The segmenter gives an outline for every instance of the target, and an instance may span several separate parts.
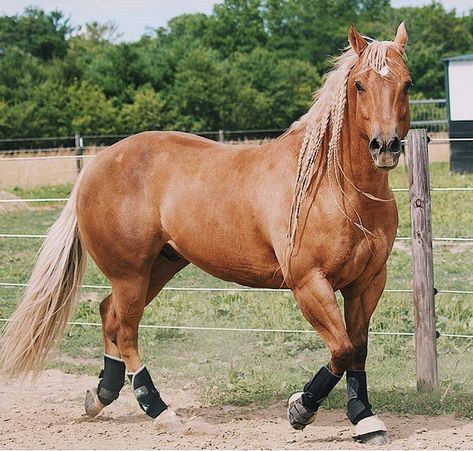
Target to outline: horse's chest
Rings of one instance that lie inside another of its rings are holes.
[[[335,289],[339,289],[353,283],[354,281],[371,277],[382,269],[385,264],[390,252],[391,246],[389,237],[379,235],[375,238],[365,239],[348,244],[343,245],[341,242],[339,246],[335,245],[332,252],[333,260],[327,262],[327,266],[326,270],[327,278]]]

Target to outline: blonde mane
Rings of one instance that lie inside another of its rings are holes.
[[[333,175],[338,187],[350,206],[351,205],[341,185],[340,179],[343,176],[351,186],[364,195],[375,200],[384,201],[358,189],[345,174],[341,166],[339,156],[341,131],[343,124],[347,99],[347,82],[351,71],[357,62],[360,61],[360,72],[374,70],[383,77],[388,77],[392,64],[398,64],[388,57],[388,50],[393,49],[404,58],[404,52],[401,46],[392,41],[372,41],[365,48],[360,57],[349,47],[338,57],[334,59],[332,70],[326,75],[322,87],[315,93],[313,104],[307,113],[290,126],[285,135],[295,130],[305,129],[305,134],[300,150],[298,161],[296,180],[294,188],[288,234],[289,245],[288,263],[293,255],[301,210],[314,174],[317,158],[325,138],[328,138],[327,172],[330,186],[335,200],[338,207],[349,220],[366,234],[373,234],[364,227],[356,210],[352,208],[358,220],[353,220],[340,205],[333,191]]]

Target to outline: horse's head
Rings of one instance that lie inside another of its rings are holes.
[[[348,96],[349,102],[353,102],[354,108],[350,110],[355,116],[355,123],[362,138],[367,141],[369,150],[376,167],[382,170],[388,170],[397,166],[401,150],[401,141],[409,131],[410,119],[408,96],[409,90],[412,83],[409,72],[404,60],[404,49],[408,39],[404,23],[400,23],[394,41],[370,43],[369,39],[360,35],[353,25],[350,28],[348,38],[351,46],[358,58],[350,73],[348,80]]]

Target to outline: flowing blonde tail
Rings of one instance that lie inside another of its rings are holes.
[[[59,346],[67,324],[74,311],[83,277],[86,269],[86,252],[80,240],[76,211],[77,183],[62,213],[50,229],[41,249],[26,289],[19,305],[4,330],[0,353],[0,372],[14,376],[24,376],[31,371],[36,375],[41,369],[49,351]]]

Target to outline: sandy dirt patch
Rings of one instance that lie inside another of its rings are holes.
[[[196,392],[189,390],[162,391],[163,397],[191,425],[191,431],[185,435],[170,435],[155,429],[151,420],[139,409],[128,384],[123,390],[120,399],[107,408],[95,420],[88,420],[83,415],[83,396],[86,389],[96,386],[97,379],[89,376],[78,376],[65,374],[58,370],[48,370],[41,375],[35,385],[14,383],[1,379],[0,392],[0,448],[20,449],[29,448],[46,449],[50,448],[73,449],[170,449],[231,448],[325,449],[370,448],[353,441],[350,425],[343,411],[321,411],[316,424],[308,427],[302,432],[292,430],[286,421],[284,403],[280,402],[264,408],[258,406],[240,407],[202,405],[196,398]],[[473,448],[473,423],[447,416],[436,417],[381,415],[390,430],[391,449],[408,448],[462,449]]]

